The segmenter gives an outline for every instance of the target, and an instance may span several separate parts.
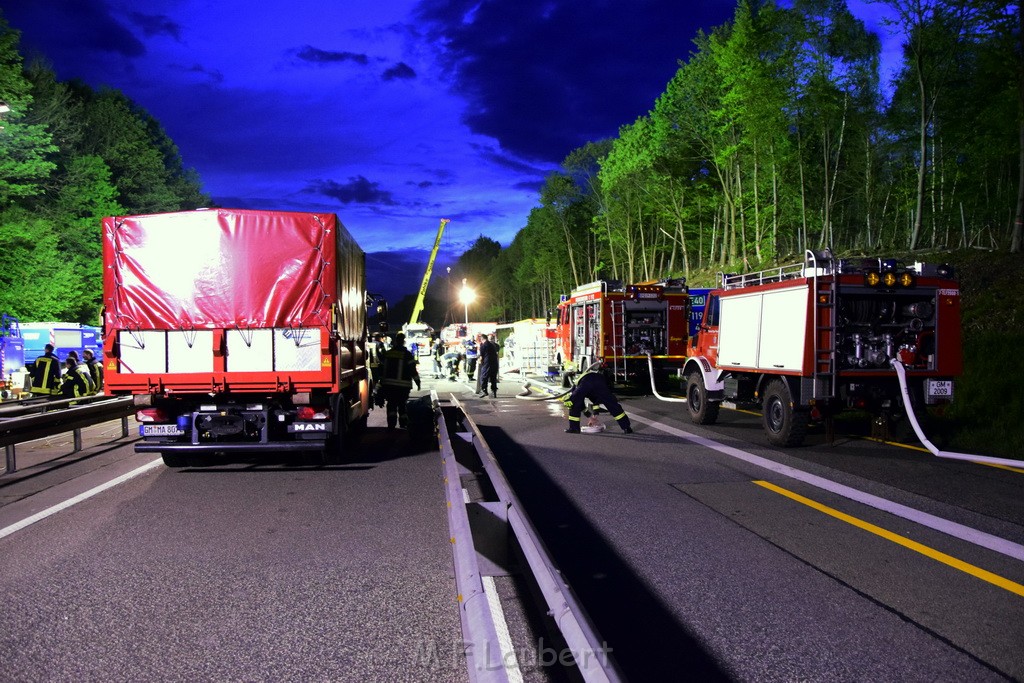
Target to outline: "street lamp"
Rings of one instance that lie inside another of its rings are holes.
[[[465,323],[468,325],[469,320],[468,315],[468,305],[474,301],[475,301],[476,295],[475,291],[467,285],[467,281],[464,277],[462,287],[459,293],[459,301],[464,304],[465,318]]]

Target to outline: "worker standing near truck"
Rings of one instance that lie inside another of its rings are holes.
[[[101,391],[103,384],[103,377],[102,366],[97,360],[93,351],[87,348],[83,350],[83,363],[88,370],[90,376],[93,382],[94,388],[94,393]]]
[[[31,394],[38,396],[57,396],[60,392],[60,382],[61,378],[60,361],[54,354],[54,345],[46,344],[44,348],[44,354],[36,358],[30,371],[31,379]]]
[[[414,382],[418,391],[422,385],[417,370],[417,361],[410,351],[405,348],[405,334],[397,333],[391,349],[384,353],[382,361],[382,374],[380,389],[386,402],[388,430],[393,430],[397,424],[404,429],[408,428],[409,420],[407,410],[407,402]]]

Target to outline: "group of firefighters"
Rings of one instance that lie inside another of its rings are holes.
[[[387,349],[381,334],[375,334],[369,349],[369,364],[372,374],[374,403],[379,407],[386,407],[388,429],[409,427],[407,404],[414,383],[417,390],[421,389],[417,358],[406,348],[404,334],[398,332]],[[84,349],[81,362],[76,351],[71,351],[62,363],[55,354],[53,345],[47,343],[43,353],[29,367],[32,394],[36,396],[75,398],[98,393],[103,385],[102,367],[90,349]],[[442,363],[447,363],[448,378],[454,380],[464,358],[467,377],[472,382],[477,375],[477,396],[486,397],[489,389],[492,397],[497,398],[498,364],[498,345],[493,335],[480,335],[463,343],[463,352],[447,351],[439,338],[432,346],[435,378],[443,378]],[[609,387],[602,373],[593,368],[581,374],[572,390],[562,398],[569,412],[567,433],[581,433],[581,415],[590,412],[585,404],[602,405],[608,410],[624,433],[632,433],[630,421]]]
[[[77,351],[70,351],[63,362],[55,355],[54,345],[48,344],[44,348],[44,353],[35,359],[28,368],[31,381],[30,393],[34,396],[56,398],[76,398],[97,393],[101,390],[103,383],[103,368],[91,349],[85,349],[80,360]]]
[[[398,333],[388,349],[381,334],[375,334],[368,352],[373,385],[374,404],[380,407],[386,407],[388,428],[392,430],[397,426],[406,429],[409,425],[407,403],[414,383],[417,390],[421,389],[417,357],[405,347],[405,335]],[[460,349],[454,348],[448,349],[440,338],[431,343],[435,379],[444,379],[446,370],[448,379],[455,381],[459,366],[464,359],[467,377],[471,382],[477,374],[477,395],[482,398],[487,396],[489,385],[492,397],[497,398],[498,345],[493,335],[479,334],[476,339],[463,342]],[[561,398],[568,411],[568,426],[564,431],[573,434],[581,433],[581,420],[584,413],[594,422],[591,406],[602,405],[608,410],[624,434],[632,433],[630,420],[611,390],[604,375],[596,366],[580,375],[571,391]]]

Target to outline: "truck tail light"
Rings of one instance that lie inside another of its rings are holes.
[[[300,420],[325,420],[331,417],[327,408],[317,409],[310,406],[299,406],[297,412],[297,418]]]
[[[161,408],[145,408],[136,412],[136,420],[141,423],[162,423],[171,421],[171,417],[166,411]]]

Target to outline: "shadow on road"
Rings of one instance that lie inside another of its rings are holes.
[[[702,681],[731,680],[687,629],[666,608],[614,549],[531,456],[500,428],[481,426],[480,431],[499,459],[505,474],[566,579],[588,612],[598,632],[607,643],[626,678],[633,681],[702,680]]]

